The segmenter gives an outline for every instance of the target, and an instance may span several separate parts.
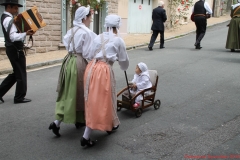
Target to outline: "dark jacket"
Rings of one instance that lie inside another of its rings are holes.
[[[167,19],[166,13],[164,8],[163,10],[163,8],[159,6],[160,7],[158,7],[154,9],[153,8],[152,17],[153,23],[151,29],[151,30],[155,30],[164,31],[164,23]]]

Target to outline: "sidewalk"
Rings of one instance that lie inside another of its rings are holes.
[[[61,63],[63,58],[67,54],[67,50],[57,50],[59,51],[54,51],[45,53],[28,55],[26,58],[27,62],[27,70],[32,69],[54,64]],[[128,35],[121,37],[124,39],[127,49],[128,50],[133,49],[138,47],[147,46],[150,40],[151,36],[151,34],[128,34]],[[192,32],[195,32],[195,25],[194,23],[190,21],[189,23],[178,28],[174,30],[166,30],[165,33],[165,40],[167,40],[181,36],[188,34]],[[208,18],[207,24],[208,22],[208,27],[231,20],[229,14],[225,15],[227,16],[222,16],[218,18],[213,17],[209,19]],[[0,61],[1,65],[0,66],[0,75],[7,74],[12,72],[12,68],[10,63],[8,59],[5,59]],[[158,36],[156,43],[158,43],[159,42],[159,38]]]

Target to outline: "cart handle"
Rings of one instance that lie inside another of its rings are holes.
[[[124,71],[127,84],[127,86],[129,94],[129,98],[132,99],[129,87],[128,80],[127,76],[126,71]]]

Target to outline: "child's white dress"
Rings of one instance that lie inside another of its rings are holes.
[[[152,82],[151,84],[150,77],[148,71],[148,70],[146,71],[139,74],[140,75],[135,74],[133,80],[131,82],[136,84],[137,88],[136,90],[130,89],[131,94],[134,94],[135,95],[141,91],[145,89],[151,88],[152,86]],[[136,103],[140,103],[143,99],[142,95],[139,95],[135,100]]]

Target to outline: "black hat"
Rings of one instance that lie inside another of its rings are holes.
[[[24,7],[22,5],[18,3],[18,0],[4,0],[3,3],[0,4],[0,5],[4,6],[9,5],[17,5],[19,7]]]

